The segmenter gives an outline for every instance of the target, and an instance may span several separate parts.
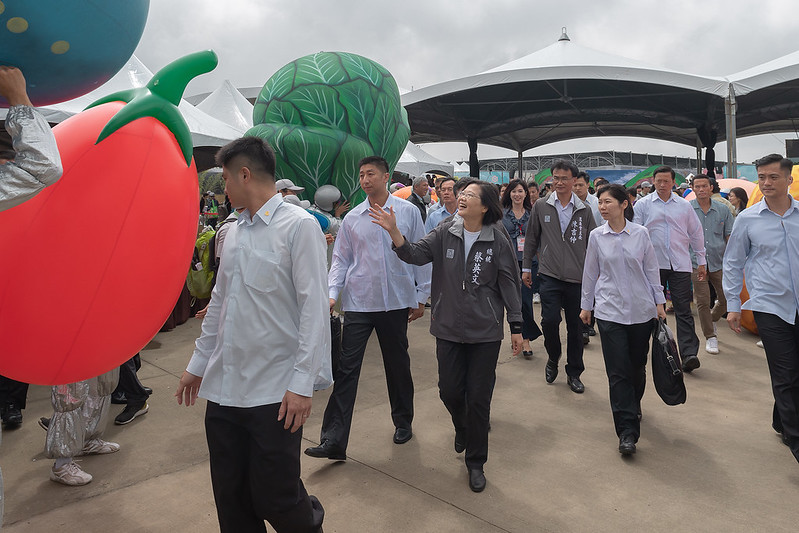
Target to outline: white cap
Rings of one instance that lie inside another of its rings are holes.
[[[286,189],[292,190],[297,192],[301,192],[305,190],[303,187],[299,187],[294,184],[291,180],[287,179],[281,179],[276,181],[276,187],[278,191]]]

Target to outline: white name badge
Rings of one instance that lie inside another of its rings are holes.
[[[545,215],[544,218],[544,222],[550,222],[550,215]]]
[[[447,249],[446,253],[446,257],[451,260],[454,256],[454,249]]]
[[[525,251],[524,250],[525,237],[521,235],[517,237],[517,250],[521,252]]]

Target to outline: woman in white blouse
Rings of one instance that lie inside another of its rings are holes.
[[[650,339],[657,317],[666,318],[664,307],[665,299],[660,279],[658,262],[646,228],[626,220],[624,213],[629,203],[627,192],[622,186],[616,184],[601,187],[598,191],[599,211],[606,223],[591,232],[588,244],[582,282],[581,320],[588,324],[593,309],[601,337],[601,342],[610,388],[610,400],[616,432],[619,438],[619,452],[623,455],[633,455],[640,434],[641,402],[646,382],[645,370]]]

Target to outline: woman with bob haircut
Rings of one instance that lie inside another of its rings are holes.
[[[599,211],[606,223],[590,232],[582,281],[581,321],[588,323],[593,309],[601,338],[602,350],[609,382],[611,407],[621,455],[627,456],[636,452],[636,443],[640,435],[641,402],[646,382],[646,366],[649,341],[658,318],[666,319],[665,298],[660,280],[659,267],[647,229],[626,219],[625,211],[629,204],[629,197],[626,189],[619,184],[600,186],[598,193]]]
[[[440,398],[451,415],[455,430],[454,449],[458,454],[466,450],[465,458],[471,491],[482,492],[486,483],[483,467],[488,457],[489,414],[499,350],[504,336],[503,317],[506,308],[510,325],[513,354],[517,355],[522,349],[522,324],[520,294],[520,277],[515,254],[508,239],[497,225],[502,216],[497,187],[489,183],[476,181],[465,187],[458,196],[458,214],[450,220],[443,222],[416,243],[409,243],[398,229],[393,211],[372,206],[370,213],[374,222],[388,231],[399,259],[415,265],[422,265],[432,262],[432,295],[430,332],[436,339]]]

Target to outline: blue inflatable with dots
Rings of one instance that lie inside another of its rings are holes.
[[[16,66],[22,70],[27,82],[29,95],[34,105],[38,106],[66,101],[82,95],[100,86],[116,74],[132,55],[143,32],[149,8],[149,0],[0,0],[0,65]],[[7,107],[7,102],[0,98],[0,107]]]

